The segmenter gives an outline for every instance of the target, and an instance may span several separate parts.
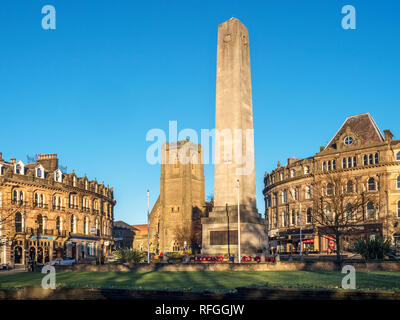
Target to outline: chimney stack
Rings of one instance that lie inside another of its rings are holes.
[[[58,161],[57,154],[38,154],[38,158],[37,163],[42,164],[45,169],[46,170],[51,172],[56,170],[57,168],[58,170]]]
[[[393,135],[389,129],[385,130],[384,129],[385,141],[387,142],[391,142],[393,138]]]
[[[16,158],[11,158],[10,161],[11,164],[14,165],[16,161]]]
[[[322,152],[325,148],[326,147],[322,146],[320,148],[320,152]]]

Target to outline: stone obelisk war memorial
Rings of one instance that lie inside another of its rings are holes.
[[[232,150],[232,155],[227,155],[225,143],[230,143],[223,138],[215,140],[215,149],[221,158],[215,161],[214,194],[214,208],[207,218],[202,218],[202,254],[226,254],[228,250],[228,241],[231,255],[237,256],[238,242],[238,202],[240,206],[240,242],[242,255],[249,255],[263,252],[267,245],[266,227],[265,221],[258,212],[256,205],[256,191],[254,157],[254,136],[246,137],[246,130],[253,130],[252,92],[251,87],[250,56],[248,30],[239,20],[233,18],[219,25],[218,34],[217,59],[216,102],[216,131],[222,132],[227,129],[231,130],[234,144],[234,131],[240,128],[242,136],[241,147],[244,156],[247,150],[251,150],[250,157],[247,153],[247,166],[252,169],[244,174],[239,173],[246,164],[240,164],[235,161],[235,150]]]

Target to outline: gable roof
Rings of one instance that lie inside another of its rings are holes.
[[[346,130],[348,127],[353,133],[357,134],[361,138],[363,143],[372,141],[379,142],[383,142],[384,138],[378,127],[373,119],[369,113],[365,113],[357,115],[348,117],[338,131],[325,148],[325,149],[334,147],[335,143],[339,138]]]
[[[133,227],[123,221],[114,221],[113,225],[115,226],[113,227],[128,229],[133,229]]]
[[[133,228],[142,233],[146,233],[147,235],[147,231],[148,225],[146,224],[142,224],[144,225],[132,225]]]

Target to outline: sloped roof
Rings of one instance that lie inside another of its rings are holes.
[[[338,139],[346,130],[348,128],[354,133],[358,135],[361,139],[363,143],[367,142],[383,142],[384,138],[382,134],[377,126],[375,122],[369,113],[362,114],[356,115],[347,118],[339,130],[324,149],[335,147],[335,144]]]
[[[113,226],[114,224],[114,227],[122,228],[127,229],[133,229],[133,227],[123,221],[114,221]]]
[[[140,225],[132,225],[133,228],[137,230],[135,230],[133,231],[138,231],[142,233],[147,233],[147,228],[148,228],[147,224],[144,224]]]

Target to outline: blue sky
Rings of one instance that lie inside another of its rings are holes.
[[[214,128],[217,25],[234,16],[243,22],[249,30],[252,71],[256,172],[259,212],[264,210],[262,193],[264,172],[272,170],[279,161],[286,165],[287,158],[311,156],[330,140],[347,116],[370,111],[381,130],[389,128],[399,139],[400,97],[399,83],[400,67],[400,1],[377,1],[336,0],[302,1],[188,1],[169,0],[155,1],[91,1],[63,0],[33,1],[2,0],[0,6],[0,61],[1,151],[7,161],[12,157],[26,161],[26,156],[38,153],[58,153],[62,164],[79,174],[114,186],[117,203],[115,217],[132,224],[146,223],[146,190],[150,188],[152,204],[159,194],[160,167],[147,164],[145,156],[150,143],[145,140],[147,131],[153,128],[168,130],[168,120],[178,120],[178,130],[185,128]],[[356,7],[357,30],[341,29],[341,9],[346,3]],[[41,25],[41,7],[51,3],[56,9],[56,30],[42,30]],[[213,194],[213,167],[209,165],[205,167],[206,195]]]

